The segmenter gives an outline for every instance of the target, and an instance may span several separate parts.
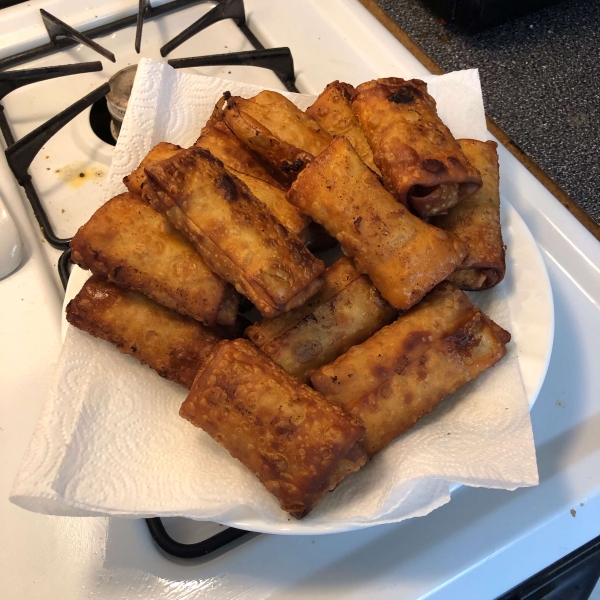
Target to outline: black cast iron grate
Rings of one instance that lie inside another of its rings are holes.
[[[139,0],[138,13],[80,33],[46,11],[40,10],[41,17],[47,30],[50,41],[34,48],[0,59],[0,102],[9,93],[20,87],[49,79],[102,70],[102,63],[98,61],[78,64],[9,71],[7,69],[82,43],[113,62],[117,61],[114,54],[91,38],[107,35],[129,26],[136,25],[135,49],[139,53],[141,48],[143,25],[145,21],[197,4],[205,4],[209,0],[175,0],[154,8],[148,0]],[[105,83],[20,139],[15,141],[4,106],[0,103],[0,128],[7,148],[5,152],[8,163],[18,183],[22,186],[45,238],[52,247],[63,251],[58,262],[58,272],[65,290],[69,279],[71,262],[70,238],[60,238],[55,232],[34,185],[29,171],[32,161],[43,146],[56,133],[84,110],[101,102],[111,88]],[[255,50],[251,51],[176,59],[168,62],[175,68],[199,66],[246,65],[271,69],[289,91],[297,92],[293,59],[289,48],[276,48],[266,49],[247,26],[243,0],[221,0],[216,6],[162,47],[160,55],[165,56],[190,38],[213,24],[225,19],[232,19]],[[183,544],[173,539],[167,532],[160,518],[146,519],[151,536],[164,553],[180,559],[194,559],[206,556],[249,533],[235,528],[226,528],[218,534],[196,544]]]

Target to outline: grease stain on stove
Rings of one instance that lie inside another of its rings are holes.
[[[107,172],[105,166],[99,163],[75,162],[54,170],[60,180],[75,188],[79,188],[86,183],[91,182],[99,183],[103,181]]]

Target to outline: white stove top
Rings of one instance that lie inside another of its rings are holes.
[[[4,160],[0,157],[0,194],[18,226],[24,245],[23,265],[0,283],[0,448],[4,466],[0,478],[0,597],[9,599],[132,598],[240,598],[291,597],[491,599],[600,533],[600,345],[600,245],[508,152],[501,147],[502,190],[528,224],[542,250],[553,286],[556,316],[555,343],[548,375],[532,414],[541,479],[539,487],[510,492],[462,488],[454,494],[452,502],[424,518],[358,532],[320,537],[250,536],[231,550],[197,565],[177,565],[157,552],[143,520],[52,517],[29,513],[8,503],[7,496],[37,419],[60,348],[60,313],[63,293],[55,266],[60,253],[44,242],[28,204]],[[299,90],[316,94],[333,78],[355,83],[378,76],[426,74],[425,68],[355,0],[246,0],[248,25],[265,47],[290,46],[295,62]],[[29,170],[59,236],[71,236],[102,200],[102,175],[110,164],[112,149],[90,131],[88,109],[58,133],[37,156]],[[80,45],[15,68],[102,60],[104,71],[37,83],[12,93],[2,101],[17,139],[109,79],[110,75],[138,59],[133,48],[134,26],[95,40],[116,54],[116,65]],[[41,0],[0,11],[0,57],[48,41],[37,8],[42,7],[81,31],[137,11],[136,0],[79,3],[73,0]],[[167,58],[252,49],[234,23],[220,22],[185,43]],[[158,48],[213,5],[202,5],[145,23],[141,55],[160,59]],[[205,74],[283,88],[270,71],[248,67],[211,67],[193,70]],[[217,526],[179,520],[170,524],[181,541],[198,541]]]

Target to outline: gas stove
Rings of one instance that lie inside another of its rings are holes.
[[[600,247],[595,239],[505,148],[500,147],[502,190],[528,224],[542,250],[552,280],[556,310],[555,349],[547,378],[532,414],[541,478],[540,487],[512,492],[466,489],[455,492],[451,503],[423,519],[358,532],[314,538],[293,538],[248,534],[212,524],[177,519],[145,522],[114,519],[53,517],[28,513],[8,503],[7,497],[45,395],[60,348],[60,316],[64,283],[68,276],[68,240],[105,199],[103,185],[112,157],[111,117],[105,98],[111,76],[138,62],[140,56],[172,61],[174,66],[207,75],[314,94],[335,78],[355,83],[380,76],[420,76],[429,71],[357,0],[258,0],[211,2],[180,0],[153,3],[124,0],[83,4],[72,0],[38,0],[0,11],[0,82],[10,90],[1,100],[0,120],[8,161],[0,160],[0,193],[23,238],[22,266],[0,284],[2,455],[8,458],[2,478],[2,524],[6,542],[0,552],[0,590],[5,598],[156,597],[313,597],[493,598],[600,534],[600,474],[595,466],[600,456],[600,375],[595,367],[600,357]],[[152,536],[171,558],[208,555],[201,564],[176,564],[156,551]]]

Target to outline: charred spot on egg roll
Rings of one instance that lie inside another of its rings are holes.
[[[472,304],[466,295],[452,284],[444,281],[417,305],[363,343],[352,348],[333,362],[314,372],[311,376],[312,386],[328,399],[364,422],[367,429],[365,444],[369,456],[376,454],[394,439],[411,428],[423,416],[432,411],[439,402],[501,359],[506,353],[505,345],[510,339],[510,334],[494,323]]]
[[[366,462],[366,455],[361,443],[365,433],[362,424],[307,386],[300,383],[248,341],[239,339],[220,343],[196,378],[189,395],[181,406],[180,415],[207,433],[257,476],[267,490],[277,498],[282,509],[298,520],[309,513],[324,495]]]
[[[98,209],[86,224],[81,227],[71,241],[72,254],[71,259],[74,263],[121,286],[140,291],[157,302],[175,311],[192,317],[210,326],[216,323],[234,324],[237,311],[233,291],[225,281],[214,273],[186,238],[164,217],[139,198],[129,193],[124,193],[110,200]],[[225,300],[228,304],[220,310]]]
[[[373,153],[374,161],[382,173],[384,184],[403,205],[410,206],[421,218],[444,213],[481,187],[482,183],[480,174],[465,156],[448,128],[437,115],[435,100],[428,94],[426,82],[416,79],[387,78],[370,81],[359,85],[351,105],[360,122]]]
[[[66,317],[68,322],[79,329],[113,344],[121,352],[132,356],[153,369],[161,376],[190,389],[196,375],[222,336],[193,319],[174,312],[154,302],[139,292],[124,289],[94,274],[86,283],[74,299],[67,304]]]
[[[382,327],[392,321],[397,312],[384,300],[368,278],[357,271],[351,259],[343,256],[325,272],[323,285],[317,294],[303,306],[284,314],[273,320],[264,320],[248,328],[245,333],[253,343],[302,383],[306,383],[310,372],[333,360],[353,346],[364,341]]]
[[[483,142],[476,140],[463,139],[458,141],[462,150],[469,160],[481,173],[483,185],[478,191],[458,204],[445,215],[432,218],[431,223],[454,234],[469,246],[469,251],[464,261],[448,279],[463,289],[470,290],[484,290],[497,285],[504,277],[506,268],[505,259],[505,248],[502,237],[500,217],[499,168],[496,142],[491,141]]]
[[[302,304],[316,293],[322,284],[321,274],[326,270],[323,262],[314,257],[298,237],[288,231],[262,201],[257,199],[242,181],[229,173],[221,162],[204,149],[193,147],[146,169],[156,202],[162,210],[188,237],[213,271],[231,283],[256,306],[263,316],[273,318]]]
[[[338,138],[302,172],[287,194],[288,200],[323,226],[339,241],[345,254],[352,256],[358,270],[368,275],[383,297],[396,308],[404,311],[413,305],[438,283],[447,278],[464,259],[468,249],[457,237],[430,225],[413,215],[382,186],[377,177],[362,161],[346,138]]]

